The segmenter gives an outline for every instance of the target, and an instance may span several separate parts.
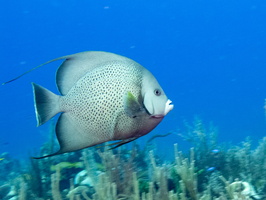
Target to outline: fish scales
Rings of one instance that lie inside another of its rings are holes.
[[[134,64],[130,64],[126,62],[119,61],[119,62],[108,63],[89,72],[83,77],[77,81],[76,85],[72,87],[68,94],[62,98],[61,107],[62,110],[69,113],[72,119],[84,133],[93,132],[93,139],[90,133],[86,135],[91,144],[98,143],[100,138],[104,138],[105,141],[108,141],[114,137],[115,125],[120,124],[118,129],[125,134],[132,130],[138,126],[135,119],[130,118],[125,114],[124,107],[124,97],[127,91],[131,91],[132,94],[137,97],[140,95],[140,90],[142,79],[142,71],[141,66]]]

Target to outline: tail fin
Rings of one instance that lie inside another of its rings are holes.
[[[39,126],[45,123],[46,122],[58,113],[60,112],[59,104],[59,100],[60,96],[57,95],[46,89],[45,88],[34,83],[32,83],[34,96],[34,103],[36,116],[37,122],[37,126]]]

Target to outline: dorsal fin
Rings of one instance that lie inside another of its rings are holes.
[[[116,54],[106,52],[98,51],[85,51],[87,52],[82,52],[75,54],[67,56],[66,60],[64,61],[58,69],[56,75],[56,81],[59,92],[63,95],[66,95],[71,88],[73,87],[76,82],[88,72],[96,68],[101,64],[103,64],[107,62],[116,61],[122,61],[131,60],[127,58]]]
[[[45,65],[58,60],[66,59],[69,57],[67,56],[64,56],[60,57],[50,60],[35,67],[31,69],[16,77],[10,80],[3,83],[1,84],[4,85],[6,84],[14,81],[31,72],[34,71],[34,70],[39,68]]]
[[[14,81],[29,73],[34,70],[39,68],[54,61],[66,59],[57,70],[56,81],[58,88],[59,92],[64,95],[65,95],[76,82],[89,71],[98,66],[102,63],[110,61],[114,61],[131,60],[127,58],[116,54],[106,52],[98,51],[84,51],[86,52],[75,53],[77,54],[68,55],[60,57],[50,60],[27,71],[20,75],[15,78],[1,84],[4,85]]]

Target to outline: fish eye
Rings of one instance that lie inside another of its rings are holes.
[[[161,91],[158,89],[156,89],[155,88],[154,93],[156,96],[160,96],[161,95]]]

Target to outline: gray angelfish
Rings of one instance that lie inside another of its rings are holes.
[[[46,89],[32,82],[33,87],[36,117],[39,126],[43,124],[57,114],[61,113],[56,125],[56,134],[61,148],[55,153],[38,158],[42,158],[74,151],[109,141],[122,140],[116,144],[119,146],[134,140],[148,133],[158,125],[169,111],[173,109],[173,106],[154,76],[146,69],[131,59],[111,53],[105,52],[87,51],[54,59],[43,64],[23,74],[23,75],[39,67],[54,61],[62,59],[66,59],[58,69],[56,75],[56,84],[61,95],[57,95]]]

